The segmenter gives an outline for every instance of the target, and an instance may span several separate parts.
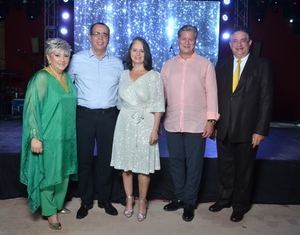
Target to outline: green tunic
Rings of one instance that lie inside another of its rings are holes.
[[[62,85],[49,73],[44,68],[35,74],[31,79],[27,88],[24,106],[23,121],[22,146],[20,177],[20,181],[27,186],[29,206],[34,213],[40,206],[40,189],[41,189],[61,183],[63,178],[68,177],[69,175],[77,173],[76,131],[76,91],[68,75],[65,75],[69,91],[65,91]],[[40,154],[32,154],[30,144],[33,136],[43,142],[43,152]]]

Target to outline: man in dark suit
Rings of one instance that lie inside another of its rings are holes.
[[[244,29],[237,29],[231,35],[229,43],[233,56],[224,60],[219,61],[216,67],[216,71],[218,90],[218,101],[220,118],[216,126],[217,134],[218,166],[218,170],[220,185],[220,193],[217,202],[210,206],[209,210],[216,213],[226,207],[232,206],[233,212],[230,219],[234,222],[238,222],[242,220],[244,215],[250,208],[254,165],[258,146],[268,133],[271,112],[272,100],[272,88],[271,71],[269,63],[264,59],[256,57],[248,52],[252,43],[248,32]]]

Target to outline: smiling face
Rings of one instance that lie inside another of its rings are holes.
[[[196,36],[194,32],[192,31],[182,31],[179,36],[178,41],[180,51],[179,53],[182,58],[187,58],[191,56],[194,52],[196,41]]]
[[[107,48],[109,40],[109,30],[105,25],[97,24],[95,25],[94,25],[90,36],[90,40],[92,49],[96,55],[103,55],[105,52]]]
[[[233,54],[235,57],[240,59],[246,56],[249,52],[252,42],[249,37],[249,36],[246,32],[242,31],[236,31],[231,35],[230,42],[229,44]]]
[[[133,66],[133,67],[137,65],[143,65],[145,57],[145,53],[143,45],[141,41],[136,40],[133,44],[131,50],[130,49],[130,54]]]
[[[69,63],[70,59],[70,54],[66,51],[59,49],[54,49],[48,56],[47,54],[47,59],[49,64],[54,71],[55,72],[58,74],[63,74],[61,73],[65,70]]]

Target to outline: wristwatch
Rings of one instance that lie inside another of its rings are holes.
[[[216,120],[212,119],[208,119],[207,121],[212,123],[214,126],[216,124]]]

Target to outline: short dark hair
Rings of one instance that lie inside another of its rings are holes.
[[[127,56],[127,60],[126,60],[128,67],[129,70],[132,70],[133,68],[133,66],[131,56],[131,50],[133,45],[136,41],[140,41],[142,43],[144,52],[144,68],[148,71],[152,70],[152,57],[149,45],[148,44],[145,39],[144,39],[141,37],[135,37],[132,41],[129,47]]]
[[[109,26],[102,22],[95,22],[97,23],[93,23],[90,27],[89,34],[92,35],[93,34],[93,30],[94,26],[99,25],[101,25],[105,26],[108,30],[108,37],[110,37],[110,28],[108,27]]]
[[[196,27],[192,25],[185,25],[181,27],[178,31],[178,38],[179,38],[181,33],[184,31],[189,31],[194,32],[195,36],[195,39],[197,39],[198,33],[198,31]]]
[[[230,36],[230,37],[235,33],[239,31],[246,33],[248,35],[249,41],[251,39],[249,29],[245,27],[241,27],[243,26],[239,27],[235,27],[232,32]]]

